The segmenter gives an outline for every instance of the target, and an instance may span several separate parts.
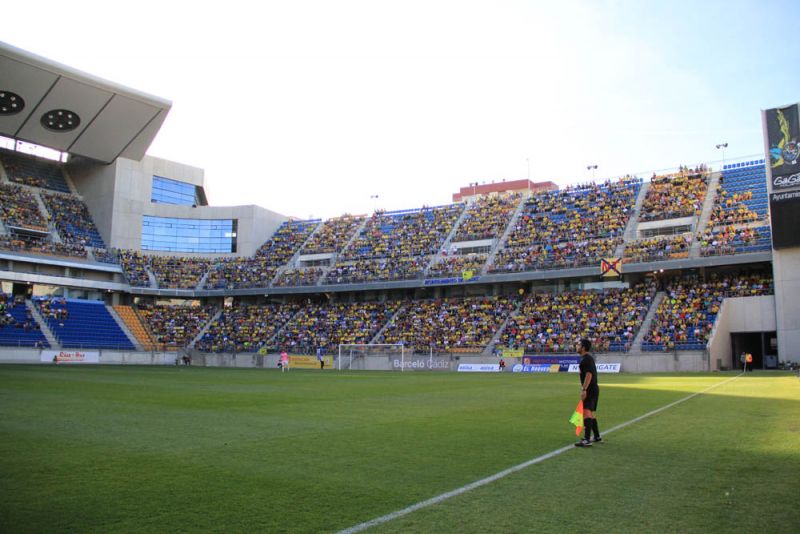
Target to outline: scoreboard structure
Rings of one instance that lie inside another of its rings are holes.
[[[775,287],[775,300],[777,324],[778,352],[780,360],[800,362],[800,104],[791,105],[764,110],[762,116],[767,173],[773,253],[773,271]]]

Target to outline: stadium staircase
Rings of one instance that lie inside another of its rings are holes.
[[[219,319],[223,312],[223,308],[219,308],[216,312],[203,326],[195,337],[191,341],[186,348],[194,348],[197,342],[201,340],[212,324],[213,324]]]
[[[41,330],[19,328],[15,325],[7,325],[5,326],[0,326],[0,345],[5,346],[28,347],[35,347],[38,342],[41,345],[48,345],[47,339]],[[24,324],[27,320],[27,302],[25,306],[15,305],[9,302],[5,311],[10,314],[15,319],[18,324]]]
[[[502,249],[508,235],[512,232],[516,225],[516,223],[524,209],[528,197],[524,197],[519,203],[515,211],[509,221],[502,235],[497,239],[495,244],[489,254],[480,274],[485,275],[491,265],[493,265],[497,252]]]
[[[617,248],[615,252],[616,257],[621,258],[624,254],[625,243],[636,240],[637,236],[638,222],[638,217],[650,186],[650,182],[643,182],[639,190],[639,193],[635,202],[623,235],[623,242]]]
[[[151,352],[157,349],[157,345],[151,334],[142,321],[135,309],[127,305],[116,305],[113,309],[116,314],[125,324],[128,330],[134,339],[138,350],[142,350]]]
[[[159,284],[157,278],[148,265],[144,267],[146,273],[147,273],[149,281],[150,282],[149,287],[154,288],[159,288]]]
[[[392,324],[395,318],[405,311],[406,307],[401,305],[396,312],[392,316],[379,330],[368,343],[371,344],[379,343],[385,330]]]
[[[370,217],[364,217],[363,221],[355,231],[350,237],[347,242],[338,253],[333,256],[331,268],[335,263],[339,256],[344,253],[364,230],[370,219]]]
[[[704,232],[708,224],[712,214],[714,205],[717,197],[717,186],[718,188],[721,172],[715,172],[710,174],[707,193],[704,202],[701,214],[698,220],[694,233],[696,237],[699,233]],[[700,256],[700,251],[701,245],[700,240],[695,238],[690,247],[689,258],[696,258]]]
[[[137,351],[141,351],[145,350],[143,345],[137,341],[139,340],[134,333],[128,328],[127,323],[123,320],[112,306],[106,305],[106,308],[109,314],[114,320],[122,331],[128,338],[132,342],[134,346]]]
[[[44,215],[47,222],[48,229],[50,232],[51,236],[58,236],[58,232],[57,232],[53,218],[46,206],[37,188],[32,188],[27,186],[23,186],[31,192],[35,199],[39,208],[39,211]],[[59,235],[58,242],[61,242]]]
[[[64,182],[69,190],[68,192],[72,194],[77,194],[77,189],[74,183],[65,168],[61,167],[61,172]]]
[[[646,333],[650,331],[652,321],[656,314],[658,307],[667,294],[663,291],[658,291],[655,295],[646,315],[640,327],[638,332],[631,345],[631,350],[641,351],[642,342]]]
[[[194,289],[195,290],[202,290],[206,287],[205,285],[208,277],[210,273],[213,269],[214,268],[213,264],[208,267],[209,268],[200,279],[197,285]]]
[[[426,277],[429,271],[440,259],[444,251],[448,250],[449,246],[456,234],[468,211],[468,207],[465,207],[454,224],[453,227],[444,241],[437,250],[436,254],[432,255],[430,260],[423,271],[423,277]]]
[[[489,343],[484,349],[481,354],[483,356],[492,356],[494,347],[501,337],[511,317],[518,313],[523,303],[524,299],[520,299],[515,306],[513,310],[509,313],[492,338]]]
[[[37,307],[30,299],[26,299],[25,305],[32,313],[33,317],[39,325],[41,331],[51,348],[56,349],[60,349],[61,347],[49,326]]]
[[[287,261],[271,281],[271,283],[277,280],[279,274],[286,270],[288,268],[295,268],[298,260],[303,250],[315,234],[320,231],[324,225],[324,221],[320,221],[311,233],[310,232],[303,242],[302,242],[293,255],[290,260]]]
[[[356,239],[362,233],[371,217],[364,217],[364,218],[358,227],[348,239],[344,246],[339,251],[334,253],[331,259],[330,265],[322,267],[322,274],[318,280],[316,281],[317,285],[322,285],[330,272],[333,269],[337,262],[339,257],[347,250]]]

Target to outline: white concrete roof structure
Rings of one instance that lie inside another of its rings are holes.
[[[144,156],[172,106],[170,101],[112,83],[0,42],[0,135],[33,143],[108,164],[120,156],[139,161]]]

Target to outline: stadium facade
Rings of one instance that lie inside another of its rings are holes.
[[[598,336],[601,362],[621,362],[623,371],[713,370],[737,367],[739,353],[753,353],[759,368],[776,368],[780,362],[800,362],[800,244],[788,238],[792,209],[770,223],[769,205],[794,202],[793,166],[776,176],[770,159],[728,160],[721,170],[700,165],[657,176],[633,176],[559,191],[550,184],[538,191],[496,187],[483,193],[462,187],[465,202],[356,217],[298,221],[259,206],[209,206],[202,169],[144,155],[172,105],[167,101],[107,82],[0,43],[0,133],[7,141],[0,153],[1,220],[0,277],[9,324],[0,325],[0,361],[40,361],[47,350],[99,349],[105,362],[172,363],[177,352],[211,365],[273,366],[281,349],[309,355],[322,346],[330,355],[340,343],[408,343],[409,353],[454,362],[495,362],[499,357],[535,360],[571,352],[576,336]],[[122,334],[111,343],[86,341],[106,313]],[[21,153],[34,144],[70,155],[67,162],[48,161]],[[783,241],[774,249],[771,237],[778,231]],[[765,133],[771,116],[764,112]],[[767,139],[765,154],[775,149]]]

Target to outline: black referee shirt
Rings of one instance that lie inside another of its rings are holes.
[[[594,389],[598,388],[597,373],[596,363],[593,357],[590,353],[588,353],[582,356],[579,366],[580,372],[580,382],[582,387],[587,373],[592,372],[592,377],[589,385],[589,389]]]

